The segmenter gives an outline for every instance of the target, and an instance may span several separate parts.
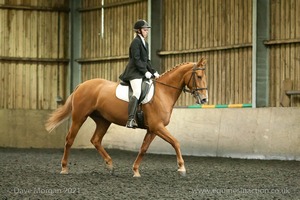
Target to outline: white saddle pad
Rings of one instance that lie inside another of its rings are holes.
[[[129,102],[129,98],[128,96],[129,90],[129,86],[126,86],[119,84],[116,89],[116,97],[124,101]],[[148,103],[152,98],[154,94],[154,87],[152,83],[152,80],[148,80],[150,81],[145,82],[150,85],[150,88],[148,93],[142,101],[141,103],[144,104]]]

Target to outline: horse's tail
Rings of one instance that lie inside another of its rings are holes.
[[[53,130],[61,124],[70,117],[70,115],[72,111],[72,98],[74,93],[72,93],[67,99],[65,103],[62,107],[60,107],[55,111],[51,114],[45,125],[46,130],[50,133]]]

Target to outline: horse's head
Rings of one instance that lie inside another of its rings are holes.
[[[201,59],[198,63],[195,63],[192,69],[192,72],[187,73],[190,75],[185,76],[185,81],[184,79],[186,86],[190,89],[185,89],[185,92],[188,92],[192,94],[196,100],[196,103],[199,104],[203,104],[208,102],[208,93],[206,77],[205,70],[206,59],[202,58]]]

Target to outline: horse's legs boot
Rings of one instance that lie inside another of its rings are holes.
[[[126,127],[130,128],[134,128],[138,127],[138,126],[135,120],[135,117],[137,109],[138,99],[134,96],[133,95],[130,99],[128,106],[128,120],[126,126]]]

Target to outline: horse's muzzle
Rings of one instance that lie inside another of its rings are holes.
[[[201,99],[201,104],[204,104],[208,102],[207,99],[208,98],[203,98],[205,99]]]
[[[199,104],[204,104],[208,102],[208,99],[206,95],[201,95],[203,94],[196,93],[195,95],[194,93],[195,100],[196,98],[196,103]]]

